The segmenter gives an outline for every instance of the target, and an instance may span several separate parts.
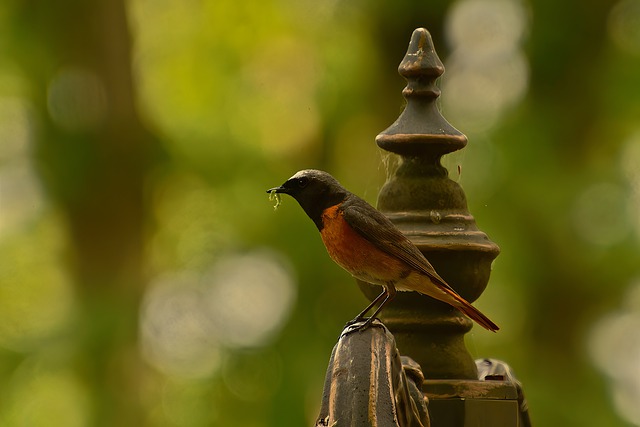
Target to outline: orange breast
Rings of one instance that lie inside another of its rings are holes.
[[[406,276],[406,271],[409,267],[403,262],[387,254],[368,241],[352,228],[348,224],[343,218],[339,210],[339,206],[337,205],[324,211],[322,216],[323,226],[321,233],[322,239],[331,258],[342,267],[357,278],[370,283],[382,285],[393,284],[402,277]]]

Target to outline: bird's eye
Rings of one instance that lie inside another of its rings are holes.
[[[307,186],[308,182],[308,178],[304,177],[301,177],[297,179],[297,185],[299,188],[303,188]]]

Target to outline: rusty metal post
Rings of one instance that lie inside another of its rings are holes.
[[[407,53],[399,66],[399,73],[409,82],[402,93],[407,100],[406,107],[394,124],[377,136],[376,142],[383,149],[399,155],[399,166],[389,176],[378,197],[378,208],[386,215],[412,240],[431,262],[438,273],[462,296],[471,302],[478,298],[488,283],[492,261],[499,254],[499,248],[476,226],[473,216],[468,212],[465,194],[460,186],[448,177],[448,171],[439,163],[443,155],[463,148],[467,142],[466,137],[443,118],[435,104],[440,93],[435,80],[444,73],[444,68],[434,49],[429,33],[424,28],[414,31]],[[402,293],[383,311],[382,318],[396,338],[400,351],[404,354],[409,355],[421,365],[428,378],[477,379],[477,369],[464,344],[464,335],[472,326],[471,321],[449,305],[415,293]],[[378,288],[362,283],[361,287],[368,296],[377,296]]]
[[[461,295],[470,302],[475,301],[487,287],[492,263],[500,249],[476,225],[474,218],[468,211],[465,194],[457,183],[448,178],[448,172],[441,164],[442,155],[464,148],[468,139],[444,119],[437,108],[436,102],[441,93],[435,82],[444,72],[444,68],[434,49],[430,34],[423,28],[414,31],[408,50],[398,69],[408,83],[403,92],[408,104],[395,123],[377,136],[376,142],[383,149],[399,156],[398,167],[389,173],[387,182],[379,193],[378,207],[412,240],[431,262],[440,275]],[[429,398],[431,419],[435,426],[497,426],[506,427],[522,425],[516,383],[503,376],[487,376],[480,379],[476,364],[465,347],[464,336],[471,328],[471,321],[450,306],[414,292],[402,293],[383,311],[381,318],[394,336],[399,352],[419,363],[426,379],[423,384],[423,390]],[[379,288],[360,281],[359,287],[371,299],[378,295]]]
[[[409,358],[399,356],[393,336],[383,324],[376,319],[370,328],[360,331],[355,331],[355,325],[347,326],[333,350],[327,371],[320,413],[316,421],[315,427],[346,427],[350,426],[367,427],[430,427],[429,413],[427,408],[428,400],[422,393],[420,388],[424,380],[419,366]]]

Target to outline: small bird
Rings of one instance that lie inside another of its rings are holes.
[[[419,249],[384,215],[361,198],[342,187],[336,179],[324,171],[309,169],[299,171],[279,187],[266,190],[271,194],[288,194],[296,200],[317,227],[330,258],[357,279],[383,287],[383,291],[351,323],[363,321],[367,313],[379,303],[378,307],[360,328],[368,327],[384,306],[394,298],[397,291],[415,291],[451,305],[488,330],[496,332],[499,327],[454,291],[438,274]]]

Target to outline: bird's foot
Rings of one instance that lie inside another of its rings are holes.
[[[345,324],[345,328],[349,327],[357,323],[363,322],[364,321],[368,321],[368,318],[357,316],[357,317],[349,321]]]
[[[382,325],[379,319],[372,317],[367,318],[363,317],[357,317],[345,324],[346,333],[361,332],[370,327],[375,320],[381,325]]]

